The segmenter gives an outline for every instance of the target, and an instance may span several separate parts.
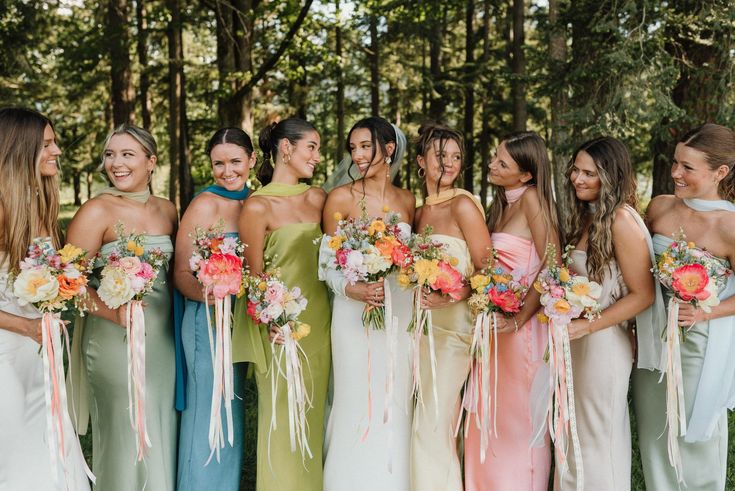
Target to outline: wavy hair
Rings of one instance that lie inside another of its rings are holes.
[[[19,264],[26,255],[27,250],[33,239],[45,232],[50,234],[54,247],[60,247],[62,240],[60,229],[58,225],[59,203],[59,176],[42,176],[40,172],[40,161],[44,143],[44,131],[47,125],[54,126],[48,118],[35,111],[22,108],[0,108],[0,207],[2,211],[2,233],[0,247],[6,252],[0,260],[0,264],[8,264],[12,274],[19,273]]]
[[[719,182],[718,193],[723,199],[730,201],[735,200],[735,173],[732,168],[735,164],[735,132],[721,125],[709,123],[693,129],[684,135],[679,142],[687,146],[703,152],[706,156],[706,160],[711,169],[715,170],[725,164],[729,169],[729,173]]]
[[[543,138],[535,132],[525,131],[510,134],[501,140],[501,144],[505,144],[505,148],[516,163],[521,171],[530,173],[532,177],[528,182],[529,185],[535,185],[539,199],[543,221],[547,229],[547,243],[551,232],[559,230],[559,222],[552,188],[551,175],[551,166],[545,142]],[[504,188],[500,186],[493,186],[492,205],[488,213],[487,223],[491,231],[496,227],[504,211],[508,205]]]
[[[602,280],[606,269],[614,258],[615,253],[612,236],[612,226],[616,210],[622,206],[629,205],[635,209],[637,205],[637,182],[627,147],[619,140],[612,137],[600,137],[583,143],[574,153],[570,161],[566,172],[567,200],[568,213],[565,226],[567,244],[577,244],[585,230],[584,223],[589,223],[587,254],[587,268],[589,277],[598,282]],[[594,161],[601,185],[599,197],[595,205],[577,199],[571,180],[573,165],[580,152],[586,152]]]
[[[455,129],[435,123],[430,122],[422,124],[418,131],[418,137],[415,143],[416,156],[422,156],[425,160],[429,153],[434,151],[433,145],[435,141],[439,141],[439,148],[442,154],[448,141],[452,140],[456,142],[460,150],[461,164],[459,174],[461,179],[464,163],[464,141],[461,133]],[[443,158],[439,158],[441,173],[437,184],[437,188],[436,192],[439,193],[439,186],[445,171]],[[429,191],[424,180],[423,192],[428,195]]]

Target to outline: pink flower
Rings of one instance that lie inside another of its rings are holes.
[[[393,264],[404,267],[410,265],[413,258],[410,250],[405,244],[401,244],[396,246],[392,249],[391,255],[391,259]]]
[[[148,281],[153,279],[155,275],[153,268],[149,263],[143,262],[140,266],[140,270],[137,274],[137,276],[142,278]]]
[[[337,262],[340,267],[344,267],[345,266],[347,261],[347,257],[349,254],[350,250],[346,249],[338,249],[336,252],[336,258]]]
[[[710,297],[711,293],[706,288],[709,282],[709,278],[705,267],[697,263],[683,266],[676,269],[672,275],[672,288],[677,295],[684,301],[699,300],[705,300]]]
[[[210,258],[202,262],[198,277],[203,285],[213,287],[213,293],[216,298],[223,298],[229,294],[236,294],[239,292],[242,279],[242,260],[236,256],[227,254],[213,254]]]
[[[128,257],[124,257],[119,260],[119,266],[126,274],[130,276],[135,275],[140,271],[141,267],[141,262],[138,257],[130,256]]]
[[[510,289],[502,292],[498,291],[495,287],[488,291],[488,296],[490,301],[504,312],[509,313],[515,313],[520,311],[521,305],[521,301]]]
[[[449,264],[443,261],[438,262],[439,272],[436,280],[432,286],[436,290],[438,290],[456,300],[461,299],[461,291],[463,287],[463,279],[461,274]]]
[[[249,300],[248,299],[247,308],[247,313],[256,323],[259,322],[259,321],[256,308],[257,304]]]

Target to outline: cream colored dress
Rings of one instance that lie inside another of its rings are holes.
[[[584,472],[584,489],[598,491],[624,491],[630,489],[631,467],[631,436],[627,397],[633,357],[629,323],[625,322],[593,333],[571,341],[571,351],[577,424]],[[617,263],[613,259],[603,277],[600,301],[603,310],[626,295],[628,291]],[[577,469],[570,441],[568,452],[569,470],[561,477],[557,464],[555,479],[555,489],[576,490]],[[587,276],[586,255],[584,251],[573,250],[571,269],[579,275]]]

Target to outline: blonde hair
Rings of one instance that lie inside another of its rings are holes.
[[[59,176],[42,176],[40,170],[40,160],[43,149],[45,129],[47,125],[53,126],[50,120],[36,111],[20,108],[0,108],[0,207],[2,211],[1,248],[6,252],[0,260],[0,265],[7,263],[10,271],[15,274],[19,272],[19,264],[23,260],[32,241],[45,231],[50,234],[54,246],[59,248],[62,241],[58,224],[59,202]]]
[[[601,137],[585,142],[574,152],[566,172],[567,200],[568,212],[565,229],[568,235],[566,243],[574,245],[578,243],[584,231],[585,216],[590,214],[587,253],[587,268],[589,277],[595,281],[601,281],[609,264],[614,258],[615,252],[612,237],[612,226],[616,210],[622,206],[629,205],[635,209],[637,205],[636,189],[637,185],[635,175],[627,147],[620,141],[611,137]],[[590,155],[595,164],[601,185],[599,197],[594,207],[578,199],[571,183],[571,175],[576,156],[583,151]]]
[[[101,162],[98,168],[104,179],[110,182],[104,168],[105,152],[112,138],[118,135],[128,135],[134,139],[142,148],[147,158],[157,156],[157,144],[155,139],[149,131],[135,125],[123,123],[114,129],[107,135],[102,148]]]

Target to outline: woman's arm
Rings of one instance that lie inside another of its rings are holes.
[[[193,300],[204,302],[203,287],[191,270],[189,262],[194,250],[192,237],[197,226],[205,228],[216,222],[219,213],[215,202],[203,194],[195,199],[189,206],[183,216],[176,236],[174,268],[174,283],[177,289],[186,297]]]
[[[240,239],[245,245],[244,255],[251,274],[257,274],[263,272],[264,266],[264,248],[265,238],[268,227],[268,218],[270,211],[270,207],[264,197],[252,197],[244,202],[238,221],[238,230]]]
[[[42,340],[41,327],[41,318],[31,319],[0,311],[0,328],[20,335],[28,337],[40,344]]]
[[[66,238],[67,242],[87,251],[87,256],[93,258],[101,248],[103,239],[109,225],[109,213],[103,203],[98,199],[92,199],[87,202],[77,211],[69,225]],[[91,314],[122,326],[125,326],[125,313],[123,308],[111,309],[101,300],[95,289],[89,287],[88,291],[91,299],[96,308],[89,310]]]
[[[615,252],[615,257],[628,290],[628,294],[618,300],[603,311],[600,317],[592,321],[584,319],[575,319],[568,327],[570,339],[576,339],[588,334],[616,325],[632,318],[653,304],[655,296],[655,285],[653,276],[650,270],[652,266],[647,243],[644,234],[633,217],[624,208],[616,210],[612,228],[613,241]]]

